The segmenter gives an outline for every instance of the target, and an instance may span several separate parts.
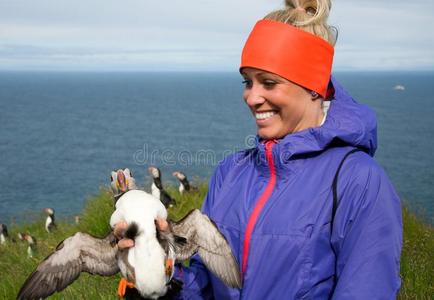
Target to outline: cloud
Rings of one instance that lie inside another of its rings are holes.
[[[36,2],[31,0],[3,0],[0,4],[0,69],[26,69],[141,70],[236,70],[243,44],[252,25],[270,11],[281,7],[281,1],[257,0],[186,1],[172,0],[168,3],[143,0],[94,0],[82,1],[60,0],[40,0]],[[433,2],[428,0],[402,1],[378,1],[334,0],[330,22],[339,28],[340,34],[335,56],[335,69],[393,69],[434,68],[431,52],[434,47],[434,34],[426,28],[434,27]]]

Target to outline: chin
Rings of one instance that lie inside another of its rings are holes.
[[[279,139],[283,137],[283,135],[281,135],[274,131],[269,129],[264,129],[258,129],[257,133],[260,138],[266,140]]]

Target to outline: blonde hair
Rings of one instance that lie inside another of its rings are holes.
[[[281,10],[273,11],[263,18],[289,24],[322,38],[327,41],[333,46],[336,44],[337,36],[337,30],[335,27],[327,25],[327,21],[331,8],[331,0],[285,0],[286,8]]]

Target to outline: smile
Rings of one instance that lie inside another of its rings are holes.
[[[256,120],[265,120],[270,118],[276,114],[276,112],[272,111],[268,111],[266,112],[256,112],[255,115]]]

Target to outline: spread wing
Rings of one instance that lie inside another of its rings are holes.
[[[113,234],[111,233],[104,239],[96,238],[84,233],[78,232],[73,236],[66,239],[58,245],[55,251],[42,261],[33,273],[27,279],[20,290],[17,299],[38,299],[45,298],[64,289],[80,276],[80,272],[86,272],[103,276],[109,276],[117,273],[119,270],[116,257],[117,249],[117,245]]]
[[[241,288],[241,278],[239,268],[235,258],[232,253],[230,246],[225,238],[219,231],[216,226],[206,215],[202,214],[199,210],[196,209],[191,211],[188,215],[181,220],[171,224],[172,229],[174,234],[187,239],[186,243],[177,244],[177,258],[181,260],[187,259],[197,252],[208,269],[221,279],[226,285],[237,288]]]

